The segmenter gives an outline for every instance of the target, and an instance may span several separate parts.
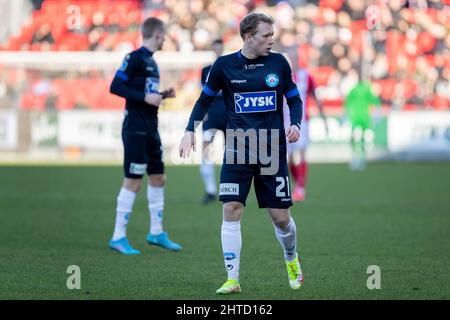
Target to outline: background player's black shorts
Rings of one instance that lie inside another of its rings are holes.
[[[151,135],[148,135],[136,133],[123,133],[122,137],[124,148],[124,173],[126,178],[140,178],[147,172],[148,175],[155,174],[164,174],[164,164],[162,160],[162,148],[159,134],[157,132]]]
[[[261,166],[257,164],[228,164],[224,161],[221,171],[219,199],[224,203],[234,201],[241,202],[245,207],[247,198],[251,185],[253,177],[254,179],[254,186],[259,208],[289,208],[292,204],[287,162],[285,157],[280,157],[278,172],[274,175],[261,175]]]

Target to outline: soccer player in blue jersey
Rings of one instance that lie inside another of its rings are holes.
[[[221,172],[219,198],[223,203],[223,217],[221,237],[224,261],[228,280],[215,292],[219,294],[237,293],[241,291],[239,275],[240,255],[242,245],[241,228],[241,219],[249,190],[253,179],[259,207],[266,208],[273,222],[276,235],[283,249],[290,287],[298,290],[304,282],[297,250],[297,235],[295,222],[290,215],[291,200],[286,152],[286,137],[289,144],[298,140],[302,115],[302,104],[297,87],[293,81],[291,69],[286,59],[280,54],[271,52],[274,31],[272,18],[260,13],[250,13],[240,23],[240,34],[243,40],[243,47],[238,52],[219,57],[211,68],[204,88],[192,111],[186,131],[181,141],[179,150],[181,157],[189,157],[192,148],[196,148],[194,130],[197,123],[202,120],[216,94],[222,90],[228,115],[224,161]],[[283,122],[283,96],[286,97],[290,110],[291,124],[285,129]]]
[[[110,92],[126,99],[125,115],[122,130],[122,137],[124,148],[124,162],[123,167],[125,177],[117,199],[117,206],[114,232],[109,244],[110,249],[127,255],[140,254],[139,250],[134,249],[128,242],[126,234],[127,226],[137,194],[141,187],[143,174],[147,173],[148,177],[147,196],[150,215],[150,229],[146,239],[149,244],[160,246],[168,250],[177,251],[181,250],[181,246],[168,238],[168,234],[163,231],[164,189],[165,180],[161,141],[158,131],[158,109],[161,103],[162,99],[174,97],[175,93],[173,88],[163,91],[159,90],[160,75],[158,66],[153,58],[154,52],[161,49],[165,39],[166,29],[164,24],[161,20],[152,17],[145,20],[142,27],[143,41],[143,46],[127,55],[120,68],[116,73],[110,88]]]
[[[205,194],[202,199],[202,204],[208,204],[216,199],[216,186],[214,162],[212,158],[212,143],[215,135],[219,130],[225,133],[227,122],[227,114],[223,98],[222,92],[219,92],[216,96],[203,121],[202,125],[203,135],[203,153],[202,162],[200,166],[200,172],[205,188]],[[217,58],[223,54],[223,43],[222,39],[215,39],[212,44],[212,48]],[[201,84],[204,86],[212,64],[203,68],[201,74]]]

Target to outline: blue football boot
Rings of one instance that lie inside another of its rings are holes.
[[[114,251],[127,255],[135,255],[140,254],[140,251],[133,248],[129,243],[127,238],[125,237],[115,241],[111,240],[109,242],[109,248]]]
[[[182,246],[172,241],[168,238],[168,233],[164,232],[158,235],[153,235],[149,233],[147,237],[147,242],[151,245],[155,245],[176,252],[181,250]]]

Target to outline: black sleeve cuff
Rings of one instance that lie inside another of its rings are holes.
[[[291,123],[291,127],[292,125],[296,125],[297,126],[299,130],[301,130],[301,126],[300,123]]]

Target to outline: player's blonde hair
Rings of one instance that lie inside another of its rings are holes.
[[[260,22],[262,22],[270,24],[274,24],[274,20],[269,16],[265,14],[261,13],[251,13],[243,18],[240,23],[240,34],[243,40],[245,40],[245,34],[249,33],[253,36],[256,32],[257,27]]]

